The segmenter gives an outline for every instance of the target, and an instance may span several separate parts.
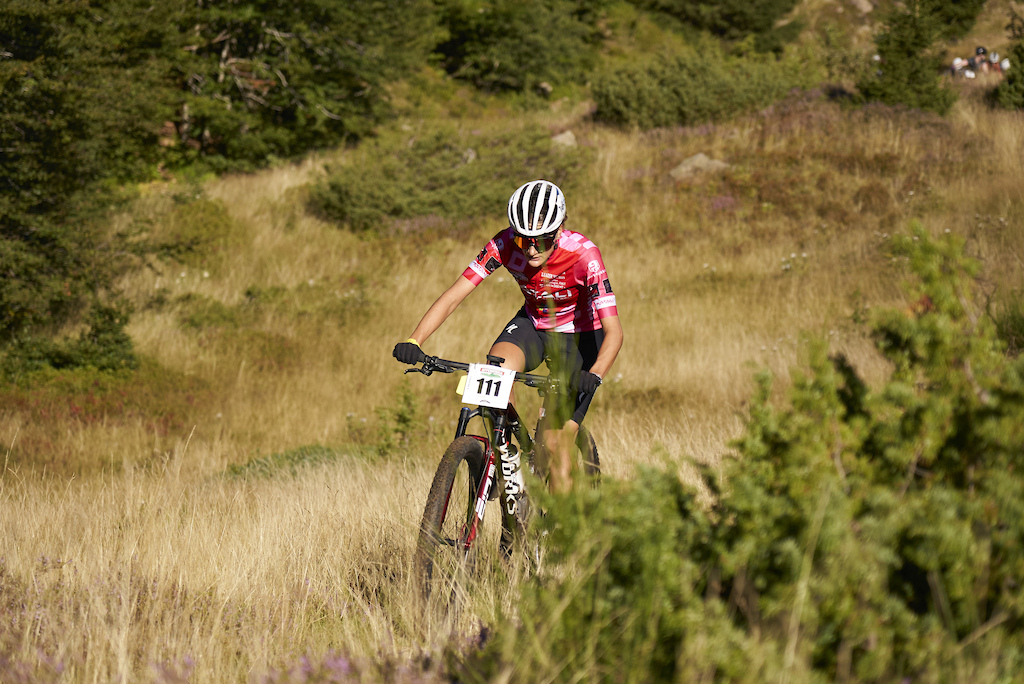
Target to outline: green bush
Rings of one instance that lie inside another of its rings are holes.
[[[935,17],[940,26],[940,37],[947,40],[955,40],[964,36],[974,27],[977,18],[985,4],[985,0],[930,0],[929,5],[929,10]]]
[[[504,622],[488,646],[462,663],[465,679],[483,680],[501,673],[505,681],[791,681],[939,681],[980,678],[990,681],[1014,681],[1024,662],[1024,454],[1024,361],[1006,358],[989,321],[972,304],[977,264],[964,257],[962,240],[932,241],[922,229],[896,240],[894,256],[905,261],[917,277],[910,290],[911,308],[881,311],[872,322],[873,339],[892,371],[877,387],[869,387],[843,356],[828,357],[823,341],[809,344],[808,373],[796,375],[786,408],[771,405],[771,377],[762,373],[744,433],[718,473],[699,469],[710,503],[701,506],[696,489],[681,484],[677,468],[642,471],[634,481],[603,480],[601,490],[548,498],[542,524],[553,547],[546,570],[525,584],[517,621]]]
[[[1015,41],[1008,54],[1012,67],[1005,75],[1003,79],[993,92],[993,99],[1000,106],[1006,109],[1024,109],[1024,71],[1020,68],[1024,63],[1024,22],[1024,18],[1011,8],[1009,23],[1007,27],[1011,38]]]
[[[311,206],[327,218],[359,231],[376,230],[389,220],[431,216],[462,218],[501,215],[512,191],[527,179],[544,178],[567,187],[582,166],[586,151],[579,148],[561,149],[554,146],[546,129],[531,127],[497,133],[476,133],[445,124],[426,124],[418,131],[391,131],[377,139],[365,141],[346,163],[330,167],[326,178],[311,191]]]
[[[885,19],[885,27],[875,38],[877,53],[880,59],[875,70],[860,79],[856,86],[866,101],[878,101],[888,105],[902,105],[943,114],[947,113],[956,99],[955,93],[941,84],[943,55],[934,45],[944,29],[942,15],[935,12],[935,0],[909,0],[904,7],[893,8]]]
[[[692,26],[728,38],[741,38],[749,34],[766,33],[771,32],[777,21],[796,6],[796,0],[629,0],[634,4],[645,9],[660,11],[675,17]]]
[[[810,86],[817,81],[818,71],[807,66],[807,59],[793,51],[779,59],[770,56],[751,54],[743,56],[727,55],[716,44],[706,41],[700,49],[656,57],[639,64],[622,65],[595,77],[592,88],[596,106],[596,117],[607,122],[644,129],[676,125],[690,125],[737,114],[764,106],[783,97],[794,88]]]
[[[14,380],[27,374],[47,369],[93,368],[100,371],[134,370],[138,364],[132,341],[124,329],[131,311],[125,306],[96,305],[90,310],[88,321],[88,329],[74,339],[61,341],[42,336],[25,335],[14,338],[0,357],[0,371],[7,380]]]
[[[435,47],[447,72],[487,91],[518,91],[531,90],[544,80],[553,83],[583,81],[595,58],[594,45],[597,41],[596,18],[607,0],[495,0],[488,2],[446,0],[441,3],[441,23],[448,31],[448,39]]]

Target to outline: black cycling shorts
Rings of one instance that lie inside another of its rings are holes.
[[[581,424],[593,398],[593,394],[585,395],[577,391],[581,370],[589,370],[595,362],[604,337],[604,330],[599,330],[573,333],[562,333],[545,330],[537,330],[524,309],[519,311],[493,343],[510,342],[523,351],[526,361],[524,372],[531,372],[546,360],[551,375],[568,379],[571,396],[575,396],[575,404],[570,416],[577,424]],[[569,418],[569,410],[555,410],[556,415],[552,416],[558,428]],[[552,410],[545,401],[546,412]]]

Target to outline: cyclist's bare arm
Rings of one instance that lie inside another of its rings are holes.
[[[613,315],[601,319],[604,336],[597,358],[589,371],[605,379],[623,343],[623,332],[617,315]]]
[[[475,284],[461,274],[454,284],[441,294],[424,315],[411,336],[421,346],[441,325],[475,288]]]

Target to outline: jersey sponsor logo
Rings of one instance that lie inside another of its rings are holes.
[[[613,291],[612,288],[610,284],[610,280],[606,278],[606,279],[603,280],[603,285],[606,293],[610,294],[614,292]]]
[[[600,261],[596,260],[593,260],[588,263],[587,268],[588,272],[592,274],[597,274],[603,270]]]
[[[610,307],[614,307],[616,304],[616,300],[614,295],[608,295],[600,297],[596,301],[595,306],[597,309],[601,309]]]
[[[519,327],[517,325],[513,323],[508,326],[504,331],[508,334],[512,334],[513,331]]]
[[[493,273],[500,265],[499,260],[492,256],[486,263],[485,268],[488,274]]]
[[[574,299],[573,298],[574,293],[571,290],[564,289],[558,290],[553,293],[552,296],[555,300],[562,301]]]
[[[479,263],[483,263],[487,252],[486,248],[485,248],[480,251],[480,252],[476,258],[476,262]]]

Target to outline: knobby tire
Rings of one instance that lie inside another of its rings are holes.
[[[414,557],[413,570],[415,580],[419,585],[424,598],[428,598],[435,580],[450,582],[454,577],[434,577],[440,574],[439,561],[447,554],[446,568],[454,566],[464,560],[463,551],[453,545],[464,532],[473,512],[476,490],[483,474],[484,454],[483,445],[479,440],[464,436],[453,441],[443,455],[435,473],[426,502]],[[460,466],[464,461],[467,465],[468,480],[463,487],[456,480]]]

